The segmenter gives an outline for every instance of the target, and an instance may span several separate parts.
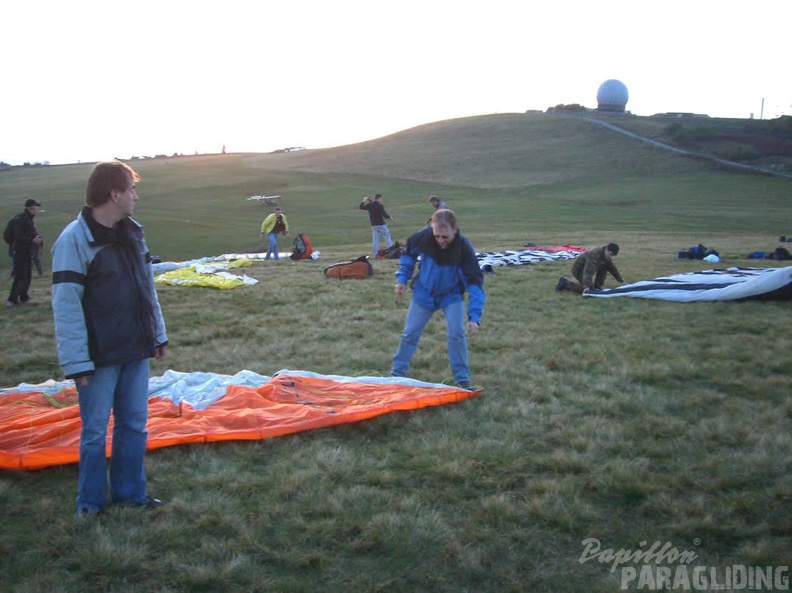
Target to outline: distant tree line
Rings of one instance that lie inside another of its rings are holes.
[[[585,112],[589,110],[587,108],[579,104],[575,103],[576,104],[559,104],[554,107],[547,108],[548,113],[557,112]]]
[[[42,162],[37,162],[33,163],[27,162],[23,163],[22,167],[43,167],[51,165],[49,161],[44,161]],[[0,171],[5,171],[10,170],[13,166],[5,162],[0,161]]]

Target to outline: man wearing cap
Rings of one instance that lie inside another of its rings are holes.
[[[619,283],[625,282],[612,260],[619,252],[619,245],[613,242],[609,244],[589,250],[579,255],[575,260],[572,267],[572,274],[579,284],[564,277],[560,278],[556,286],[556,291],[569,291],[581,294],[602,288],[609,272]]]
[[[10,248],[13,253],[13,282],[6,306],[11,307],[29,301],[29,291],[32,279],[32,256],[43,246],[43,240],[34,223],[34,218],[42,206],[37,200],[30,198],[25,202],[25,210],[13,218],[11,222],[12,232],[12,240]]]

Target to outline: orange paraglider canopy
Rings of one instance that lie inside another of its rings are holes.
[[[461,401],[481,393],[455,387],[401,379],[327,376],[297,371],[282,371],[258,385],[229,385],[221,397],[204,408],[192,405],[189,399],[170,398],[161,394],[149,397],[148,450],[180,444],[232,440],[256,440],[276,437],[302,431],[360,421],[379,415],[401,410],[411,410]],[[78,462],[80,421],[76,389],[67,382],[54,393],[29,387],[23,390],[6,389],[0,396],[0,468],[29,470]],[[108,432],[108,456],[112,427],[112,417]]]

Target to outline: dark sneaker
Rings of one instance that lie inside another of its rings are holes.
[[[143,501],[133,504],[132,506],[140,507],[153,508],[157,508],[163,505],[163,502],[159,499],[153,498],[149,496],[145,496],[147,497]]]
[[[164,504],[161,500],[148,496],[146,496],[143,500],[136,502],[121,502],[120,504],[123,506],[135,507],[148,508],[158,508]]]
[[[468,390],[471,388],[471,383],[468,381],[464,381],[460,382],[457,382],[456,385],[457,387]]]
[[[93,517],[99,515],[102,511],[102,509],[94,510],[90,509],[86,507],[79,507],[74,515],[78,518],[82,518]]]
[[[558,282],[555,288],[556,291],[563,291],[565,288],[567,284],[567,280],[565,277],[561,277],[558,281]]]

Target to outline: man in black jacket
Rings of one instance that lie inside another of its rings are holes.
[[[391,247],[392,243],[391,237],[384,219],[393,220],[393,218],[386,212],[382,203],[382,195],[377,193],[372,202],[367,195],[363,198],[359,206],[360,209],[368,211],[371,226],[372,236],[372,257],[376,258],[378,253],[379,245],[379,237],[382,236],[387,248]]]
[[[36,254],[43,244],[43,240],[36,227],[34,221],[35,216],[40,211],[41,203],[31,198],[25,202],[25,210],[12,219],[13,239],[10,249],[13,253],[13,282],[6,306],[10,307],[29,301],[29,291],[32,279],[32,259],[35,252]]]

